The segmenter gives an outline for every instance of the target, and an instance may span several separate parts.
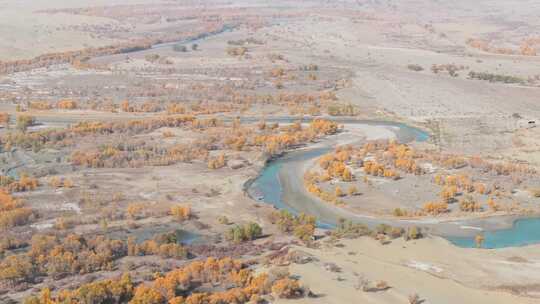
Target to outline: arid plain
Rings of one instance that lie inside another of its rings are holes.
[[[520,225],[540,228],[540,128],[540,4],[533,0],[451,1],[420,0],[404,1],[130,1],[4,1],[0,1],[0,230],[0,303],[146,303],[536,303],[540,297],[540,235]]]

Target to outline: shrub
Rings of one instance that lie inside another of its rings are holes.
[[[344,196],[343,192],[339,186],[338,185],[335,189],[335,195],[336,197],[340,197]]]
[[[191,208],[188,206],[175,206],[170,208],[170,214],[179,221],[182,221],[189,220],[192,216]]]
[[[417,293],[413,293],[415,294],[412,294],[408,296],[408,300],[409,304],[420,304],[421,302],[419,295]]]
[[[358,278],[358,282],[355,286],[356,289],[361,290],[364,292],[366,292],[370,291],[370,287],[371,283],[368,279],[363,276],[361,276]]]
[[[313,241],[313,237],[315,229],[315,225],[311,224],[302,224],[295,227],[294,232],[295,237],[296,237],[305,242]]]
[[[399,217],[406,216],[407,214],[406,210],[404,210],[400,208],[395,208],[393,211],[393,215],[397,217]]]
[[[302,297],[304,293],[304,291],[300,286],[297,280],[292,280],[288,278],[284,278],[275,282],[272,286],[272,292],[276,297],[281,298],[290,299]]]
[[[531,189],[530,192],[533,197],[539,198],[540,196],[540,188],[533,188],[535,189]]]
[[[429,202],[425,204],[424,203],[423,210],[426,212],[435,215],[443,213],[449,212],[448,205],[446,202],[436,203],[438,202]]]
[[[261,236],[262,236],[262,228],[256,223],[251,222],[242,226],[236,225],[228,230],[226,234],[226,239],[235,243],[240,243],[246,241],[253,240]]]
[[[229,219],[225,216],[219,216],[218,218],[218,222],[221,224],[225,225],[229,225],[230,224]]]
[[[33,212],[31,208],[25,207],[25,204],[20,200],[16,199],[4,190],[0,190],[0,230],[10,228],[16,226],[24,225],[31,221],[33,217]]]
[[[7,128],[9,127],[9,123],[10,117],[9,113],[4,112],[0,112],[0,124]]]
[[[416,226],[410,226],[412,227],[408,227],[405,234],[404,235],[405,240],[418,239],[422,238],[423,236],[420,228]]]
[[[385,290],[389,288],[388,282],[380,280],[382,281],[378,281],[375,286],[377,290]]]
[[[481,205],[477,202],[476,202],[472,196],[468,195],[466,195],[465,198],[460,201],[460,209],[461,211],[472,212],[477,212],[482,210],[482,209]]]
[[[173,46],[173,50],[176,52],[187,52],[187,47],[181,44],[176,44]]]
[[[16,128],[21,131],[23,132],[27,130],[28,127],[33,125],[35,123],[35,119],[33,116],[27,115],[21,115],[17,116]]]
[[[318,65],[314,64],[310,64],[308,65],[303,65],[299,67],[299,70],[302,71],[318,71],[319,68]]]
[[[162,136],[166,138],[174,137],[176,135],[172,132],[167,130],[167,131],[162,132]]]
[[[149,62],[153,63],[159,60],[160,58],[161,57],[157,54],[147,54],[149,55],[145,55],[145,60]]]
[[[283,232],[288,233],[292,233],[298,238],[305,242],[308,242],[313,239],[313,235],[315,231],[316,223],[316,218],[312,216],[302,213],[297,216],[295,216],[285,209],[280,211],[276,211],[271,215],[270,219],[273,224],[277,224],[279,229]]]
[[[376,227],[375,232],[378,234],[382,234],[390,237],[395,239],[401,236],[405,233],[405,229],[398,227],[394,227],[384,224],[380,224]]]
[[[75,109],[78,107],[77,102],[76,102],[72,100],[62,100],[58,101],[56,106],[57,106],[58,109]]]
[[[349,196],[353,196],[358,194],[358,190],[356,186],[350,186],[348,189],[348,194]]]
[[[470,72],[469,73],[469,78],[471,79],[486,80],[484,81],[494,82],[513,83],[522,84],[525,82],[523,78],[513,76],[496,74],[481,72],[476,72],[472,71]]]
[[[227,48],[227,54],[231,56],[242,56],[246,54],[248,50],[246,47],[231,47]]]
[[[477,234],[474,239],[475,240],[475,244],[477,248],[481,248],[485,240],[485,238],[483,234]]]
[[[65,178],[67,179],[64,179],[63,183],[63,187],[66,188],[72,188],[74,185],[72,180]]]
[[[416,71],[416,72],[424,70],[423,67],[417,64],[410,64],[408,65],[407,66],[407,67],[409,70]]]
[[[367,226],[363,224],[359,223],[354,223],[350,220],[340,219],[336,228],[332,232],[332,236],[339,238],[355,238],[363,236],[369,235],[372,233]]]
[[[216,169],[223,168],[227,163],[225,156],[222,152],[221,154],[216,157],[213,157],[208,160],[208,168],[211,169]]]

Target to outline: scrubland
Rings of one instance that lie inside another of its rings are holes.
[[[51,1],[40,3],[3,1],[0,5],[0,293],[0,303],[346,303],[360,300],[370,303],[533,303],[539,295],[536,245],[496,250],[458,248],[439,236],[446,233],[477,233],[461,225],[487,219],[497,224],[477,229],[509,226],[508,217],[537,216],[540,197],[539,158],[540,77],[538,5],[533,1],[347,1],[201,1]],[[301,198],[308,212],[294,215],[248,195],[247,188],[270,160],[319,147],[329,148],[329,153],[291,165],[283,198]],[[401,122],[429,133],[428,141],[399,142],[399,128],[365,121]],[[343,219],[332,230],[317,228],[317,209],[364,220],[367,225]]]

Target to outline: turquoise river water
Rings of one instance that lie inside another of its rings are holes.
[[[299,204],[290,204],[283,199],[283,192],[280,175],[280,170],[288,170],[287,163],[292,160],[285,157],[271,161],[267,164],[261,173],[251,184],[248,189],[248,193],[256,200],[261,200],[274,206],[279,209],[285,209],[295,214],[302,212],[309,213],[309,206],[304,206],[301,211],[292,206],[299,206]],[[516,220],[511,228],[484,232],[485,240],[483,244],[483,248],[498,248],[522,246],[540,243],[540,218],[525,218]],[[429,138],[429,134],[417,128],[411,127],[401,123],[377,122],[370,121],[368,122],[355,122],[355,123],[375,125],[390,127],[396,129],[396,133],[399,141],[403,142],[418,141],[424,141]],[[296,152],[293,160],[298,159],[304,160],[318,157],[331,150],[331,148],[320,148]],[[455,245],[461,247],[471,248],[476,246],[473,236],[465,237],[443,236],[448,240]],[[329,221],[320,220],[318,224],[320,228],[331,229],[336,225]]]

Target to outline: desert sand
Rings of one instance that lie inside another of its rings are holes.
[[[521,303],[536,303],[536,299],[517,296],[507,293],[510,288],[529,290],[531,296],[538,295],[535,283],[538,279],[538,245],[525,248],[498,250],[481,250],[457,248],[441,238],[432,238],[409,242],[397,239],[388,245],[382,245],[373,239],[363,238],[355,240],[343,240],[341,249],[336,247],[313,250],[302,248],[297,249],[312,255],[318,262],[301,265],[293,265],[289,268],[293,274],[299,276],[319,298],[301,300],[302,303],[405,303],[409,295],[416,293],[427,303]],[[384,279],[390,287],[387,291],[366,292],[356,289],[360,276],[373,282]],[[341,272],[331,272],[325,269],[325,263],[334,263],[340,268]],[[504,284],[508,290],[502,292]]]

